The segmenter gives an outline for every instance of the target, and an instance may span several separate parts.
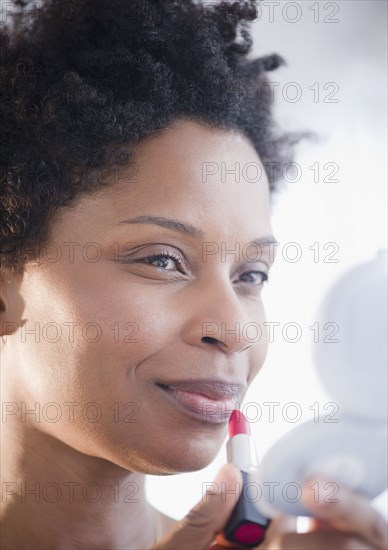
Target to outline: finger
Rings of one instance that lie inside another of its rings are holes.
[[[301,534],[288,533],[277,536],[266,543],[264,547],[259,547],[259,550],[347,550],[374,550],[374,547],[363,541],[354,537],[350,537],[337,531],[325,531],[321,532],[312,532]]]
[[[217,533],[222,530],[230,515],[240,495],[242,487],[242,476],[240,470],[232,464],[225,464],[219,471],[214,481],[209,486],[205,494],[195,507],[181,520],[175,524],[174,528],[159,541],[153,550],[194,550],[207,549],[214,540]]]
[[[311,518],[309,521],[309,527],[308,531],[325,530],[331,530],[334,528],[329,524],[321,520],[319,520],[315,518]]]
[[[315,518],[340,531],[358,536],[373,547],[379,550],[387,550],[388,544],[388,525],[384,519],[371,505],[367,498],[348,489],[345,486],[324,480],[310,479],[306,484],[302,492],[302,499],[305,506],[311,510]],[[334,495],[333,486],[338,487]]]

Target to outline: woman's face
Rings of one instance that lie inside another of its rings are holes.
[[[202,469],[214,459],[226,434],[228,417],[232,409],[240,405],[246,389],[262,366],[267,350],[266,332],[257,333],[257,325],[263,327],[262,272],[267,272],[273,247],[248,244],[271,235],[268,182],[254,148],[247,139],[238,134],[209,128],[194,122],[181,120],[165,132],[139,144],[134,159],[136,170],[121,168],[111,186],[81,199],[74,208],[63,208],[51,225],[50,246],[41,251],[39,262],[27,265],[20,288],[21,296],[25,303],[23,330],[8,338],[7,346],[13,346],[15,391],[28,410],[39,402],[39,423],[37,427],[79,451],[108,460],[129,470],[153,474],[174,473]],[[158,384],[177,384],[190,379],[203,381],[214,379],[236,385],[230,395],[191,395],[183,392],[177,393],[186,402],[187,408]],[[140,217],[157,217],[155,221],[143,219],[134,223]],[[34,422],[32,415],[27,415],[28,422]]]

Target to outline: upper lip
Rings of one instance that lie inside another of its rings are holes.
[[[213,379],[207,378],[205,379],[195,379],[173,380],[160,380],[156,381],[157,385],[170,387],[170,388],[193,393],[201,394],[212,400],[219,400],[235,398],[235,399],[240,397],[246,389],[246,384],[236,381],[228,381],[221,379]]]

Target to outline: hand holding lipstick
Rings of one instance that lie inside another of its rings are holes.
[[[341,487],[341,497],[338,503],[317,503],[311,498],[312,494],[307,487],[320,480],[312,479],[305,486],[303,492],[303,504],[316,516],[310,520],[310,530],[305,533],[296,533],[296,517],[282,515],[272,520],[266,532],[264,541],[256,549],[261,550],[357,550],[388,550],[388,526],[384,519],[377,511],[372,508],[368,499],[353,491]],[[247,547],[232,544],[225,540],[222,535],[217,535],[215,544],[210,546],[208,550],[242,550]]]
[[[249,434],[249,425],[240,411],[233,412],[229,423],[229,440],[227,444],[228,463],[222,467],[213,482],[208,484],[207,490],[201,501],[158,542],[151,550],[219,550],[226,549],[243,550],[249,547],[264,550],[289,550],[293,548],[300,550],[388,550],[388,542],[387,525],[384,519],[370,504],[369,500],[359,494],[341,486],[337,503],[316,502],[311,498],[313,494],[308,487],[318,480],[309,479],[302,491],[303,504],[313,517],[308,533],[296,533],[296,516],[280,515],[270,521],[259,513],[258,508],[249,506],[249,501],[244,498],[244,489],[249,478],[253,483],[257,475],[254,471],[247,477],[255,460]]]
[[[272,520],[266,532],[264,541],[257,548],[261,550],[289,550],[293,548],[300,550],[388,550],[387,526],[383,518],[371,506],[369,501],[355,492],[341,488],[341,497],[338,503],[331,504],[304,502],[311,510],[317,519],[313,520],[312,530],[306,533],[296,533],[296,518],[292,516],[280,516]],[[225,541],[222,532],[236,504],[236,494],[228,493],[243,483],[240,471],[233,464],[227,464],[220,469],[214,481],[214,486],[188,514],[171,529],[151,550],[242,550],[247,547]],[[224,495],[217,488],[223,488]],[[306,495],[312,493],[306,490]]]

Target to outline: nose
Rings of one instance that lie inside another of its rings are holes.
[[[262,341],[264,335],[259,320],[263,319],[264,315],[263,306],[261,300],[245,304],[233,288],[229,281],[223,284],[209,285],[205,288],[198,289],[190,301],[190,313],[183,330],[182,337],[186,343],[208,349],[213,346],[228,355],[233,353],[245,351]]]

